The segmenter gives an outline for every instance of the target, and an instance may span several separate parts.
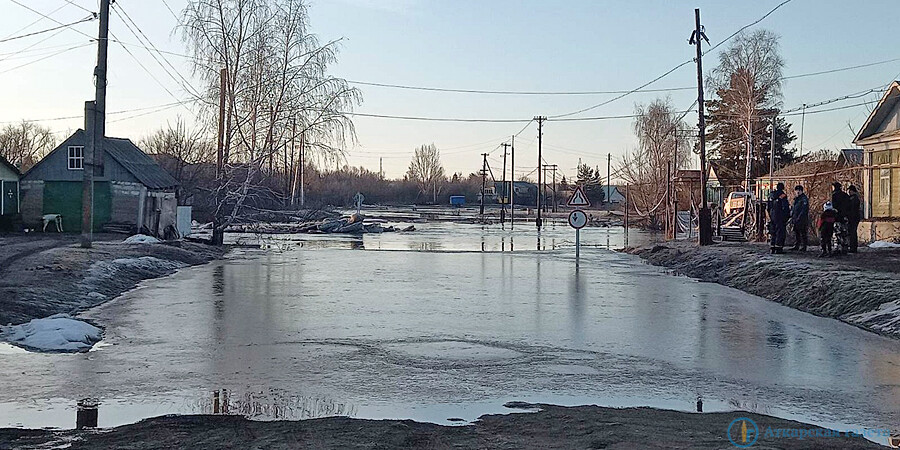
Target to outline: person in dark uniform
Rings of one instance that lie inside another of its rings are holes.
[[[792,250],[799,250],[803,252],[807,252],[808,240],[809,212],[809,201],[808,197],[804,192],[804,187],[798,184],[795,188],[795,195],[791,209],[791,219],[795,240]]]
[[[845,254],[849,251],[848,244],[848,215],[851,209],[850,202],[850,198],[848,194],[842,190],[842,186],[840,182],[833,182],[832,202],[833,207],[836,212],[835,235],[838,246],[835,250],[839,254]]]
[[[771,253],[776,254],[783,253],[783,249],[786,235],[786,228],[787,222],[790,217],[790,204],[787,198],[787,195],[784,190],[784,183],[778,183],[775,190],[770,194],[769,201],[769,210],[772,229],[771,236]]]
[[[848,234],[848,251],[851,253],[857,253],[858,247],[858,228],[861,218],[861,202],[857,188],[853,184],[848,187],[849,205],[847,216]]]

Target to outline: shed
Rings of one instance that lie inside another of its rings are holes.
[[[104,157],[102,166],[96,171],[94,190],[94,230],[98,230],[107,225],[159,235],[170,225],[176,226],[177,202],[176,193],[177,181],[129,139],[106,137],[103,144]],[[43,214],[62,214],[65,231],[80,231],[82,214],[81,210],[85,134],[83,130],[78,130],[33,167],[21,179],[21,202],[22,220],[27,225],[38,225]]]

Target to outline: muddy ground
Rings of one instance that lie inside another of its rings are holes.
[[[593,406],[567,407],[539,405],[540,411],[536,413],[487,415],[467,426],[447,426],[404,420],[369,420],[335,417],[297,421],[259,422],[236,416],[164,416],[104,431],[67,431],[0,429],[0,449],[25,448],[116,449],[210,449],[247,448],[284,449],[307,448],[325,449],[338,448],[380,449],[397,448],[433,449],[458,448],[522,449],[527,448],[554,449],[594,448],[615,449],[732,449],[727,432],[729,425],[738,417],[750,418],[758,425],[760,435],[753,449],[875,449],[881,447],[860,437],[799,437],[800,431],[790,431],[795,437],[778,436],[776,430],[816,430],[810,425],[756,414],[736,412],[696,414],[647,408],[605,408]],[[738,440],[739,428],[734,427],[733,436]]]
[[[663,244],[634,248],[626,248],[625,251],[639,256],[651,264],[668,268],[677,273],[704,281],[720,283],[801,310],[821,316],[835,318],[868,330],[900,339],[900,250],[861,248],[859,253],[837,257],[821,258],[817,249],[812,248],[807,252],[790,252],[780,255],[770,255],[767,244],[739,243],[720,243],[702,248],[691,242],[668,242]]]
[[[189,242],[178,242],[170,244],[123,244],[124,235],[97,235],[92,249],[83,249],[78,244],[78,234],[33,233],[4,235],[0,236],[0,324],[17,324],[59,313],[76,313],[109,300],[134,287],[141,280],[167,275],[182,267],[204,263],[221,256],[225,250]]]

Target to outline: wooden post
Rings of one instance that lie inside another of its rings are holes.
[[[224,231],[219,220],[219,210],[221,206],[222,196],[222,190],[224,186],[224,145],[226,132],[225,127],[226,103],[227,75],[227,69],[223,67],[220,71],[219,115],[218,120],[217,140],[216,173],[215,208],[215,213],[213,218],[212,245],[222,245],[224,240]]]

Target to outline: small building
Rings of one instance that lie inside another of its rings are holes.
[[[863,173],[864,213],[865,220],[860,226],[859,234],[861,238],[865,237],[874,240],[888,239],[900,236],[900,82],[894,81],[862,126],[854,140],[854,144],[863,147]]]
[[[624,193],[624,187],[618,186],[612,185],[614,186],[603,186],[602,189],[604,196],[604,202],[615,205],[622,204],[624,203],[626,199]]]
[[[710,160],[708,164],[707,189],[707,198],[709,203],[721,208],[724,204],[724,202],[730,193],[744,191],[743,183],[744,179],[742,175],[728,167],[720,161],[716,160]]]
[[[20,172],[16,167],[0,155],[0,231],[12,231],[13,225],[19,213],[19,199],[20,195],[19,188]]]
[[[512,192],[515,205],[526,206],[531,206],[535,205],[538,190],[536,184],[525,181],[506,181],[506,185],[501,181],[496,181],[485,186],[485,202],[508,204],[509,200],[508,195]],[[480,200],[480,192],[479,194],[479,202]]]
[[[103,165],[96,172],[94,190],[94,231],[100,230],[105,226],[161,236],[169,225],[176,226],[177,205],[176,190],[178,182],[129,139],[105,137],[103,147]],[[80,231],[82,222],[82,183],[85,164],[84,155],[85,134],[83,130],[78,130],[68,138],[21,177],[21,203],[22,221],[27,226],[38,226],[44,214],[61,214],[65,232]]]

